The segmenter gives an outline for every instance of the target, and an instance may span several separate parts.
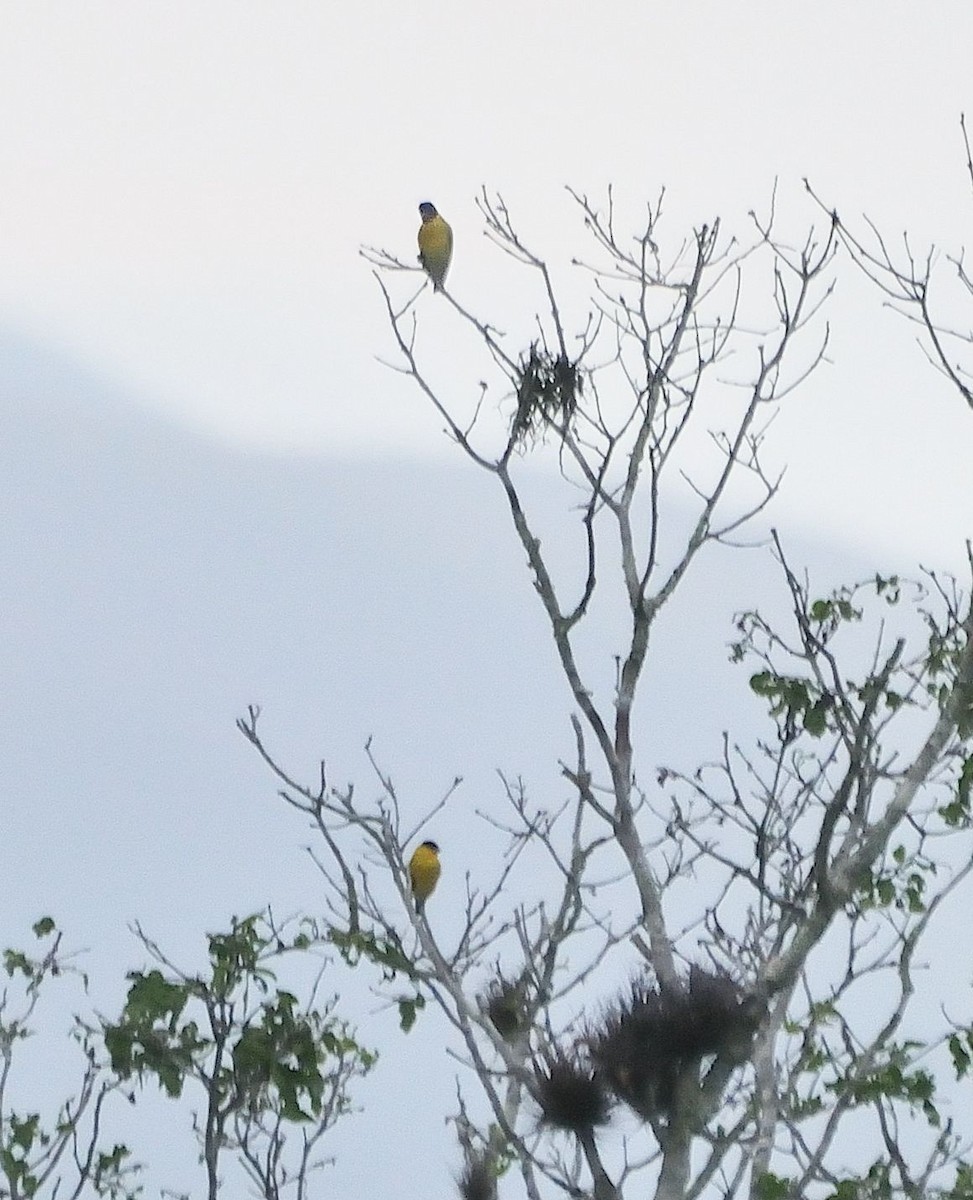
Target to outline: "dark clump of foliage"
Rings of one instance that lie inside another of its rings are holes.
[[[556,355],[534,342],[522,358],[516,381],[517,409],[512,421],[511,436],[514,441],[524,443],[528,437],[535,438],[546,428],[552,426],[563,432],[568,428],[576,412],[578,401],[583,391],[583,378],[578,364],[572,362],[563,352]]]
[[[522,981],[511,982],[499,974],[491,983],[481,1001],[484,1009],[495,1028],[506,1041],[514,1041],[525,1029],[527,1017],[526,1010],[526,990]]]
[[[748,1055],[753,1036],[764,1013],[763,1003],[756,997],[744,994],[736,983],[725,974],[707,971],[694,965],[689,974],[688,1002],[684,1008],[687,1018],[685,1033],[688,1055],[694,1058],[716,1053],[735,1063],[743,1062]]]
[[[664,988],[643,978],[634,981],[630,991],[589,1035],[590,1055],[613,1093],[643,1118],[672,1117],[680,1079],[691,1072],[697,1074],[701,1060],[710,1055],[721,1056],[733,1063],[744,1061],[760,1018],[761,1004],[743,993],[730,977],[693,966],[687,984],[677,990]]]
[[[611,1108],[611,1101],[598,1072],[586,1064],[576,1055],[568,1056],[555,1051],[536,1067],[536,1097],[541,1109],[541,1122],[551,1127],[580,1134],[607,1122]]]
[[[496,1175],[489,1159],[485,1154],[475,1154],[468,1157],[463,1173],[459,1180],[459,1190],[462,1200],[496,1200],[497,1196]]]

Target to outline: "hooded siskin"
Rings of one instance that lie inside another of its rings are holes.
[[[440,876],[441,870],[438,845],[431,841],[425,841],[413,852],[408,867],[411,886],[417,910],[421,912],[426,901],[435,888]]]
[[[453,241],[452,229],[439,214],[431,202],[423,202],[419,207],[422,223],[418,232],[419,259],[423,267],[433,281],[434,291],[441,291],[451,260]]]

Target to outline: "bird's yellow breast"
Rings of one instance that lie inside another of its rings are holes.
[[[438,855],[434,850],[424,845],[420,845],[415,851],[410,859],[409,868],[410,880],[413,892],[418,900],[423,900],[431,894],[440,876],[441,866]]]
[[[429,256],[437,260],[450,255],[452,246],[452,231],[446,221],[439,214],[421,224],[418,233],[418,245],[423,256]]]

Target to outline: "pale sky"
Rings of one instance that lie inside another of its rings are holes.
[[[564,747],[567,699],[549,700],[550,659],[518,552],[500,531],[477,526],[492,556],[484,569],[463,525],[483,497],[457,475],[438,421],[406,382],[376,361],[392,354],[379,291],[358,247],[368,242],[412,259],[420,200],[432,199],[454,227],[456,247],[448,285],[462,303],[504,328],[528,330],[535,299],[483,236],[474,198],[483,185],[502,194],[526,240],[551,259],[556,282],[574,296],[585,234],[564,185],[601,197],[610,183],[635,232],[644,202],[666,187],[666,224],[674,241],[715,216],[743,235],[750,208],[765,208],[776,179],[782,228],[796,241],[818,215],[802,191],[803,177],[849,221],[865,212],[886,234],[958,254],[973,230],[973,198],[958,121],[973,113],[973,7],[965,0],[920,5],[892,0],[697,2],[385,4],[0,0],[0,390],[0,414],[14,414],[1,476],[12,507],[1,650],[11,688],[1,779],[7,853],[19,864],[45,839],[54,847],[49,872],[19,881],[0,940],[14,941],[51,895],[63,914],[80,893],[75,942],[99,945],[136,916],[194,944],[227,902],[239,913],[280,887],[292,908],[303,901],[308,875],[289,877],[303,831],[284,827],[271,784],[238,741],[231,722],[252,699],[267,704],[284,751],[306,764],[336,756],[343,777],[364,771],[360,745],[373,732],[415,794],[426,795],[461,770],[485,789],[495,768],[530,769],[502,705],[524,671],[538,689],[521,697],[548,773]],[[776,463],[789,466],[778,523],[867,571],[923,563],[961,567],[973,509],[973,415],[926,364],[913,336],[844,260],[839,265],[830,362],[787,403],[769,438]],[[420,339],[464,379],[450,312],[429,293],[419,299]],[[451,1142],[441,1124],[453,1096],[447,1074],[440,1104],[417,1117],[445,1188]],[[515,596],[522,609],[468,661],[469,627]],[[700,724],[694,706],[670,701],[661,715],[680,745],[679,717]],[[365,1200],[378,1191],[359,1191],[339,1159],[337,1196]],[[723,654],[726,612],[711,614],[710,655]],[[224,856],[193,862],[186,833]],[[423,1041],[396,1050],[421,1069]],[[375,1081],[369,1102],[399,1112]],[[503,661],[519,635],[531,656]],[[178,895],[169,896],[173,859],[181,856]],[[443,556],[432,575],[427,538]],[[255,836],[267,861],[248,863]],[[112,950],[131,966],[130,944]]]
[[[920,248],[931,241],[955,254],[973,220],[958,121],[970,100],[968,50],[973,41],[973,9],[963,0],[920,7],[907,3],[617,3],[594,14],[589,3],[341,5],[318,3],[31,3],[0,6],[0,171],[0,316],[12,325],[69,348],[175,417],[233,440],[312,453],[442,453],[437,427],[408,390],[374,360],[389,348],[378,291],[357,249],[365,241],[413,257],[417,201],[431,196],[455,227],[456,249],[450,284],[459,299],[502,324],[512,302],[509,275],[481,234],[473,199],[481,184],[502,192],[525,235],[556,263],[556,278],[573,286],[569,261],[585,244],[565,183],[599,197],[608,182],[636,220],[643,200],[665,186],[672,237],[715,215],[741,233],[750,207],[764,207],[777,177],[783,227],[798,237],[815,214],[800,190],[804,176],[849,219],[865,211],[892,239],[907,228]],[[788,503],[821,505],[817,520],[847,532],[849,508],[858,510],[866,542],[887,533],[890,501],[901,536],[929,536],[913,502],[882,496],[873,521],[865,489],[822,496],[815,477],[825,456],[850,476],[867,439],[870,459],[896,480],[914,473],[935,509],[967,478],[941,462],[940,445],[954,445],[967,416],[931,379],[904,326],[881,321],[876,294],[859,288],[846,265],[834,310],[836,363],[793,406],[781,428],[782,458],[792,465]],[[890,372],[887,352],[871,355],[877,330],[903,353]]]

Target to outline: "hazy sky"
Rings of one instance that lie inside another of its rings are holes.
[[[866,212],[887,234],[958,253],[973,226],[958,115],[972,108],[973,9],[966,0],[920,5],[893,0],[844,2],[462,4],[0,2],[0,411],[8,427],[0,454],[6,569],[0,628],[7,695],[0,780],[7,901],[1,941],[13,940],[50,900],[96,948],[135,916],[193,945],[229,903],[237,913],[276,894],[284,906],[302,903],[309,876],[292,867],[303,831],[284,826],[267,780],[231,727],[252,699],[267,705],[283,751],[308,766],[327,755],[345,777],[364,770],[360,747],[375,732],[407,791],[422,798],[461,771],[486,789],[495,767],[555,772],[568,714],[519,558],[477,481],[442,464],[450,450],[420,398],[376,359],[391,352],[379,292],[358,247],[367,242],[413,258],[418,201],[432,198],[454,227],[457,246],[449,285],[460,301],[507,328],[525,328],[536,299],[484,238],[473,200],[482,184],[503,194],[524,236],[553,262],[556,282],[573,296],[585,235],[564,184],[600,197],[609,182],[636,229],[644,200],[666,187],[667,226],[674,241],[714,215],[743,235],[749,209],[766,207],[776,178],[782,227],[796,240],[818,215],[802,192],[803,177],[848,220]],[[973,508],[972,415],[926,364],[911,332],[845,262],[839,267],[830,362],[789,403],[771,434],[774,459],[790,468],[778,511],[800,537],[853,552],[856,569],[960,562]],[[659,651],[703,678],[724,645],[727,614],[753,577],[745,566],[733,588],[724,574],[704,645],[682,626]],[[701,718],[689,696],[667,698],[654,733],[685,749],[680,721],[701,738],[724,728],[724,710]],[[428,293],[419,302],[420,338],[457,368],[450,311]],[[440,1121],[452,1098],[448,1074],[421,1130],[438,1165],[450,1144]],[[40,843],[52,847],[45,872],[22,873]],[[419,1039],[398,1050],[413,1071],[425,1063]],[[346,1200],[376,1195],[338,1174]],[[705,576],[694,584],[699,613],[713,590]],[[370,1102],[401,1114],[376,1082]],[[503,703],[513,693],[524,707],[514,723]],[[130,944],[111,951],[130,966]]]
[[[920,248],[931,241],[955,253],[973,220],[958,121],[970,98],[967,51],[973,40],[973,10],[962,0],[921,7],[899,2],[616,3],[595,12],[589,3],[348,5],[320,3],[28,3],[0,5],[0,264],[0,317],[72,349],[172,415],[235,440],[311,452],[442,452],[436,424],[373,357],[389,348],[377,288],[357,250],[364,241],[413,257],[417,202],[430,196],[454,225],[457,246],[450,284],[458,297],[503,324],[518,284],[483,237],[472,199],[482,184],[502,192],[526,236],[556,263],[556,279],[571,286],[570,256],[584,250],[583,233],[563,184],[600,195],[609,181],[636,221],[642,201],[666,186],[671,237],[714,215],[744,233],[748,210],[765,206],[777,177],[784,227],[798,237],[814,215],[799,186],[805,176],[847,219],[865,211],[893,239],[907,228]],[[898,538],[928,529],[905,485],[878,499],[880,521],[873,520],[866,479],[848,487],[867,440],[870,462],[901,483],[915,467],[931,502],[944,507],[968,474],[939,469],[939,446],[953,444],[966,417],[931,379],[903,326],[881,318],[876,295],[860,289],[845,268],[835,308],[834,362],[779,429],[782,456],[792,463],[788,500],[830,526],[860,525],[868,541],[895,523]],[[900,344],[901,362],[873,350],[877,335]],[[826,457],[837,467],[824,495],[817,472]]]

